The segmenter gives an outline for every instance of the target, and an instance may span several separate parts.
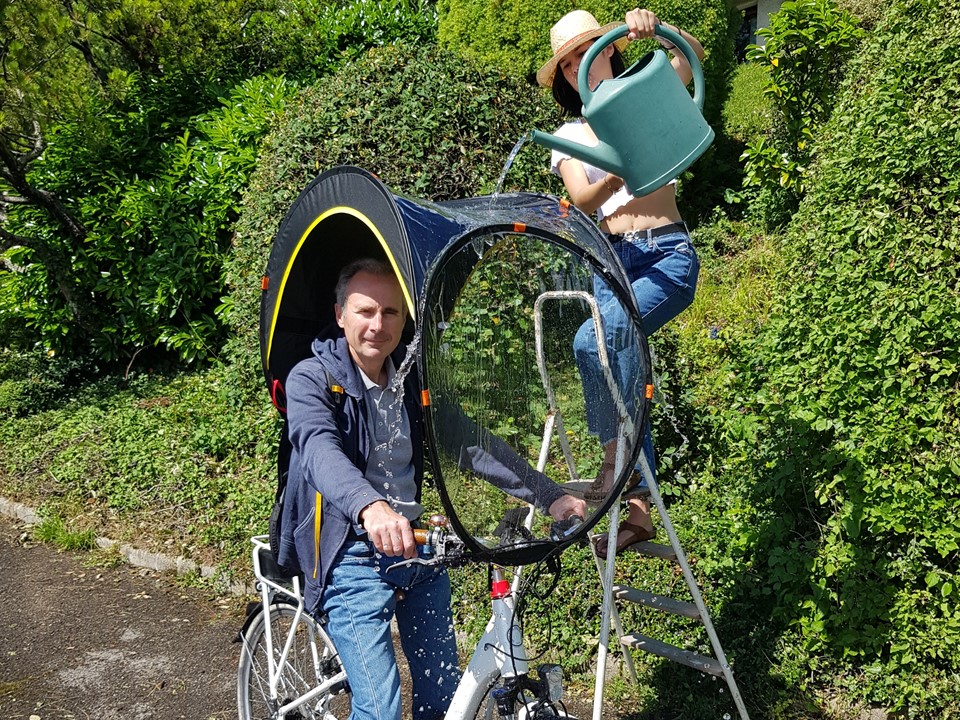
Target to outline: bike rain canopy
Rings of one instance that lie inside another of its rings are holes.
[[[334,289],[339,270],[356,258],[370,256],[388,259],[400,280],[411,319],[407,341],[419,368],[436,496],[427,486],[422,501],[428,515],[442,508],[473,559],[507,565],[538,562],[559,548],[585,537],[632,476],[645,427],[650,383],[649,354],[630,287],[615,253],[590,219],[555,196],[514,193],[434,203],[391,193],[374,175],[355,167],[337,167],[317,177],[291,206],[274,240],[262,286],[260,339],[263,371],[274,402],[283,411],[283,383],[291,367],[310,353],[310,341],[334,321]],[[561,491],[580,496],[600,470],[604,450],[595,431],[598,421],[617,442],[616,480],[602,501],[589,507],[584,523],[568,528],[556,527],[544,512],[530,512],[528,501],[543,507]],[[594,349],[592,378],[585,383],[573,351],[577,332],[598,335],[607,339]]]

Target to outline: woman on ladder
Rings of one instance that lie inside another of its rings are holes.
[[[573,203],[586,214],[596,213],[600,229],[606,233],[629,278],[642,317],[644,332],[649,336],[693,303],[700,263],[676,203],[676,180],[643,197],[635,199],[621,178],[556,150],[551,155],[551,170],[561,177]],[[613,23],[601,27],[592,14],[578,9],[562,17],[550,30],[552,56],[537,73],[538,84],[552,89],[555,100],[573,118],[553,134],[587,145],[599,142],[582,116],[582,104],[577,84],[580,61],[595,40],[621,24]],[[580,327],[573,345],[584,388],[589,430],[599,437],[605,452],[600,472],[586,493],[587,502],[600,504],[613,487],[616,452],[616,412],[599,363],[596,334],[591,320]],[[631,39],[652,38],[659,20],[651,11],[637,8],[626,13],[627,37],[606,47],[594,60],[587,77],[592,90],[603,80],[619,76],[626,68],[620,51]],[[641,493],[630,495],[628,516],[620,523],[616,553],[634,543],[655,538],[648,499]],[[603,317],[608,346],[627,320],[620,304],[605,285],[598,283],[594,292]],[[611,353],[610,360],[621,387],[631,387],[640,367],[634,351]],[[668,41],[656,38],[672,55],[671,63],[685,85],[693,78],[689,63]],[[642,448],[651,472],[655,472],[655,457],[648,419]],[[699,59],[704,53],[701,43],[686,31],[667,25],[689,43]],[[597,545],[598,556],[607,557],[606,536]],[[636,472],[630,484],[637,485],[640,478]]]

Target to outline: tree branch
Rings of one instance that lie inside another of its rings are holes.
[[[6,230],[4,227],[0,226],[0,252],[5,252],[11,248],[21,246],[23,247],[36,248],[40,241],[35,238],[17,235]],[[5,217],[0,217],[0,220],[5,220]]]
[[[79,50],[90,68],[98,78],[102,85],[105,84],[105,77],[101,80],[100,70],[92,54],[89,43],[81,38],[77,31],[82,30],[113,44],[130,60],[139,71],[154,74],[159,74],[161,69],[157,62],[145,59],[145,53],[135,47],[121,36],[104,32],[89,25],[75,13],[72,2],[63,2],[64,7],[67,11],[69,17],[75,28],[75,40],[71,41],[70,45]]]

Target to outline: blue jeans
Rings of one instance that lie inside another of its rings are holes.
[[[391,621],[395,614],[402,648],[408,662],[412,679],[412,716],[414,720],[441,720],[461,679],[452,619],[450,582],[445,568],[411,565],[386,573],[386,568],[403,558],[378,555],[372,544],[364,540],[348,540],[331,570],[329,581],[322,594],[320,607],[328,618],[326,629],[338,651],[353,693],[351,719],[378,720],[401,720],[400,678],[391,635]],[[396,590],[403,590],[406,598],[397,602]]]
[[[654,238],[625,239],[613,244],[629,279],[641,315],[643,332],[649,336],[690,305],[693,301],[699,270],[699,261],[687,232],[679,231]],[[593,290],[603,319],[611,371],[631,417],[635,417],[636,401],[645,390],[640,373],[639,346],[628,315],[607,285],[596,277]],[[618,413],[602,372],[593,322],[591,318],[579,328],[574,341],[574,350],[584,389],[588,428],[605,445],[616,437]],[[642,450],[653,473],[656,467],[648,419]]]

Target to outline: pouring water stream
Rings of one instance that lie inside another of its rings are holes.
[[[507,158],[502,171],[495,188],[492,198],[494,200],[500,195],[507,173],[512,165],[517,154],[525,142],[532,137],[532,133],[528,132],[521,136],[509,154]]]

